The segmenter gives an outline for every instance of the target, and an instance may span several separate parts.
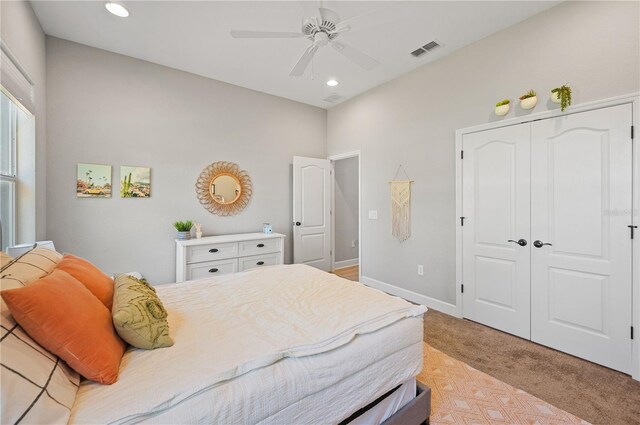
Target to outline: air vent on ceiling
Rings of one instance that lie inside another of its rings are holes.
[[[418,57],[425,53],[427,53],[438,47],[441,47],[439,43],[435,41],[431,41],[423,46],[411,52],[411,56]]]
[[[343,97],[336,93],[334,93],[323,99],[323,101],[330,103],[334,103],[341,99]]]

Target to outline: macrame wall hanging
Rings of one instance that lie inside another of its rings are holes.
[[[392,231],[393,236],[402,242],[410,237],[411,219],[411,183],[413,182],[408,176],[402,165],[399,165],[393,180],[390,181],[391,199]],[[406,180],[398,180],[398,176],[401,170],[406,177]]]

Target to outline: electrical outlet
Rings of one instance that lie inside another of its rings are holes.
[[[377,220],[378,218],[378,214],[377,210],[369,210],[368,213],[368,218],[372,220]]]
[[[423,265],[418,265],[418,274],[419,276],[423,276],[424,274],[424,270]]]

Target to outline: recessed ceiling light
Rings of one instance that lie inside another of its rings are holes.
[[[124,18],[129,16],[129,11],[121,4],[113,2],[108,2],[105,4],[105,8],[111,13],[119,17],[123,17]]]
[[[337,80],[333,79],[329,80],[326,83],[327,86],[334,87],[338,85],[339,84]]]

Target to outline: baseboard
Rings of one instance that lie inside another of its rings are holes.
[[[354,259],[345,260],[341,261],[335,261],[334,264],[334,270],[337,269],[352,266],[358,265],[359,264],[359,260],[358,258],[354,258]]]
[[[461,316],[456,305],[448,303],[408,290],[371,278],[364,276],[360,276],[360,282],[366,285],[380,290],[389,294],[397,296],[413,302],[421,304],[433,309],[450,315],[456,317],[461,317]]]

